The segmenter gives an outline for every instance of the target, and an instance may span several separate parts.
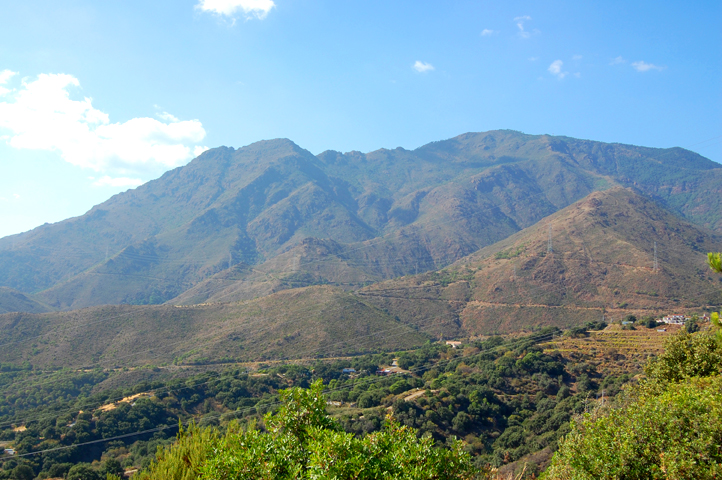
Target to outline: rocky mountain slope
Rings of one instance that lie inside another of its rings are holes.
[[[702,311],[708,306],[722,304],[722,284],[706,265],[706,251],[722,251],[722,235],[682,220],[653,201],[627,189],[617,187],[601,192],[597,192],[501,242],[485,248],[439,271],[382,282],[360,290],[359,295],[402,320],[423,327],[451,318],[458,319],[458,335],[505,333],[548,325],[567,326],[593,320],[619,320],[629,314],[657,316],[664,313]],[[654,269],[655,241],[659,266]]]
[[[247,299],[295,286],[331,283],[350,288],[411,273],[434,270],[508,237],[591,193],[617,185],[632,186],[694,224],[722,230],[721,196],[722,166],[684,149],[655,149],[506,131],[467,134],[412,150],[379,150],[368,154],[328,152],[315,156],[287,140],[262,141],[237,150],[225,147],[209,150],[192,162],[138,188],[116,196],[78,217],[0,240],[0,285],[36,295],[54,308],[69,309],[105,304],[190,303]]]
[[[25,361],[45,367],[121,366],[158,365],[170,363],[207,363],[345,355],[418,346],[429,340],[539,329],[543,326],[570,326],[593,320],[619,320],[628,314],[643,315],[702,312],[709,305],[722,305],[722,282],[705,266],[706,251],[722,251],[722,235],[691,224],[630,189],[617,187],[601,192],[596,192],[502,241],[482,249],[444,269],[380,282],[352,292],[331,285],[292,288],[251,300],[183,306],[163,305],[94,307],[75,311],[38,314],[16,313],[0,315],[0,362],[20,363]],[[657,246],[658,268],[654,270],[654,242]],[[553,246],[549,252],[549,226]],[[239,267],[232,273],[245,274]]]

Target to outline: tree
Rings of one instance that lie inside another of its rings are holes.
[[[588,414],[579,422],[574,423],[572,432],[566,436],[543,478],[548,479],[639,479],[713,479],[722,476],[722,453],[718,447],[722,434],[722,382],[719,377],[709,378],[698,378],[676,385],[660,395],[644,395],[624,408],[612,409],[602,415]]]
[[[719,478],[722,473],[722,452],[718,447],[722,439],[722,346],[707,331],[691,334],[683,332],[667,340],[664,352],[645,366],[645,378],[638,387],[627,392],[614,408],[591,411],[572,424],[572,431],[563,439],[550,467],[542,477],[549,480],[564,479],[584,480],[589,479],[706,479]]]
[[[722,274],[722,253],[714,253],[710,252],[708,255],[708,263],[711,269],[716,272]],[[713,325],[717,330],[717,341],[722,344],[722,318],[719,312],[713,312],[711,315],[711,321]]]
[[[110,475],[123,476],[124,470],[122,466],[118,460],[112,458],[105,461],[101,470],[101,475],[105,476],[106,475]]]
[[[101,480],[101,475],[88,464],[84,463],[80,463],[75,465],[69,470],[65,480]]]
[[[12,471],[12,478],[15,480],[34,480],[35,476],[33,469],[29,466],[24,464],[20,464],[15,467]]]
[[[269,413],[264,417],[265,431],[253,424],[243,429],[236,421],[230,424],[224,436],[211,427],[203,429],[193,426],[180,434],[178,444],[158,453],[158,460],[140,476],[140,480],[170,479],[174,480],[199,479],[209,480],[224,479],[297,479],[326,478],[370,480],[376,478],[459,480],[475,478],[477,473],[469,455],[463,449],[461,442],[451,441],[448,449],[436,447],[431,437],[418,438],[415,430],[388,419],[383,429],[361,438],[343,431],[340,426],[326,414],[321,382],[317,381],[308,389],[294,388],[281,392],[282,405],[275,414]]]

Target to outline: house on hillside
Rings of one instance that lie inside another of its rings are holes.
[[[670,315],[663,317],[661,321],[664,323],[674,325],[684,325],[688,318],[683,315],[675,314],[671,315]]]
[[[342,371],[343,374],[349,374],[356,373],[356,370],[353,368],[343,368]]]
[[[445,343],[453,348],[457,348],[461,346],[462,344],[462,342],[458,341],[446,341]]]
[[[5,448],[4,451],[5,454],[8,455],[12,456],[15,455],[15,450],[11,448]]]

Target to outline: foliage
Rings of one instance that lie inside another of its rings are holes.
[[[608,479],[713,479],[722,475],[722,453],[718,447],[722,442],[722,383],[720,377],[702,379],[698,378],[685,381],[659,395],[645,395],[625,408],[612,409],[599,415],[589,414],[574,424],[572,432],[560,443],[560,448],[544,478],[549,479],[573,479],[577,480]]]
[[[526,249],[526,247],[523,243],[515,248],[513,247],[496,253],[494,256],[495,259],[509,259],[514,258],[520,256]]]
[[[615,408],[595,410],[572,423],[572,430],[561,442],[551,467],[545,474],[545,479],[668,479],[697,479],[718,478],[722,473],[722,411],[722,347],[713,336],[705,332],[691,334],[684,330],[667,341],[664,352],[645,366],[646,379],[637,388],[630,390]]]
[[[384,429],[360,439],[341,430],[339,425],[326,415],[321,381],[317,381],[307,390],[295,388],[281,392],[283,406],[274,414],[267,414],[264,422],[269,431],[264,432],[252,424],[245,430],[234,422],[222,438],[210,428],[204,430],[194,429],[192,435],[181,438],[178,445],[160,453],[157,461],[141,476],[141,480],[177,478],[224,479],[285,479],[308,478],[403,479],[471,479],[475,476],[471,458],[457,441],[452,442],[449,449],[436,448],[431,437],[418,438],[413,430],[389,420]],[[192,472],[193,477],[173,475],[176,472]],[[196,452],[195,456],[189,457],[188,452]]]
[[[708,264],[712,270],[718,273],[722,273],[722,253],[714,253],[710,252],[708,255]],[[716,334],[717,336],[717,341],[722,345],[722,318],[719,312],[713,312],[711,315],[711,320],[712,324],[717,330]]]
[[[191,426],[179,436],[178,445],[186,445],[186,437],[218,429],[219,439],[229,429],[256,424],[261,433],[272,428],[274,421],[264,422],[262,414],[276,410],[282,389],[307,386],[321,378],[329,387],[327,398],[343,405],[330,411],[340,431],[328,424],[338,439],[349,433],[360,439],[395,431],[385,418],[390,410],[399,428],[406,427],[443,445],[453,436],[463,438],[477,465],[500,467],[542,450],[554,451],[558,438],[566,432],[572,415],[583,412],[588,399],[604,388],[606,398],[613,397],[631,376],[602,376],[589,358],[581,356],[568,360],[555,353],[546,352],[536,343],[561,332],[549,329],[527,337],[511,338],[493,337],[455,349],[438,343],[395,354],[364,355],[350,359],[319,361],[309,366],[281,365],[251,374],[244,369],[232,368],[164,381],[142,382],[123,389],[94,392],[123,372],[110,374],[66,373],[62,382],[46,383],[41,375],[33,388],[33,369],[2,367],[25,376],[27,391],[9,392],[16,396],[13,404],[5,404],[7,415],[3,420],[28,418],[25,432],[0,431],[22,454],[56,446],[71,447],[76,444],[171,425],[195,418],[199,427]],[[120,473],[110,468],[114,460],[126,469],[147,467],[158,447],[163,449],[172,443],[173,427],[154,433],[128,437],[97,445],[102,448],[69,448],[27,458],[36,475],[63,477],[75,463],[101,461],[99,474]],[[114,410],[98,410],[99,405],[107,405],[113,400],[149,390],[153,396],[116,404]],[[389,366],[393,360],[410,373],[376,376],[378,366]],[[49,404],[25,410],[21,400],[35,398],[38,391]],[[203,451],[190,450],[177,458],[205,458]],[[186,470],[166,471],[168,478],[182,478]],[[78,375],[92,375],[84,380],[82,389],[75,388]],[[604,328],[600,323],[588,323],[583,330]],[[342,374],[343,368],[355,368],[355,375]],[[240,421],[239,427],[231,427],[233,418]],[[414,394],[413,402],[403,399]],[[165,454],[176,455],[176,449]]]

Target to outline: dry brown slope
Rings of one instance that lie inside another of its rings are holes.
[[[389,281],[363,289],[360,294],[405,321],[422,325],[449,318],[457,319],[464,333],[476,334],[512,331],[544,325],[566,326],[589,320],[618,318],[629,313],[650,314],[699,309],[707,305],[722,303],[720,282],[705,266],[705,252],[722,250],[722,236],[682,220],[652,201],[628,189],[614,188],[603,192],[597,192],[501,242],[483,249],[438,272]],[[658,270],[654,271],[654,245],[656,241],[658,254]],[[550,225],[553,250],[548,253]]]
[[[317,286],[286,291],[254,300],[232,304],[210,304],[185,307],[167,306],[103,306],[68,312],[41,314],[0,314],[0,362],[20,363],[26,361],[39,366],[66,367],[107,367],[155,365],[177,361],[185,363],[212,362],[227,360],[240,361],[341,355],[410,347],[424,343],[428,337],[372,306],[336,288]]]

